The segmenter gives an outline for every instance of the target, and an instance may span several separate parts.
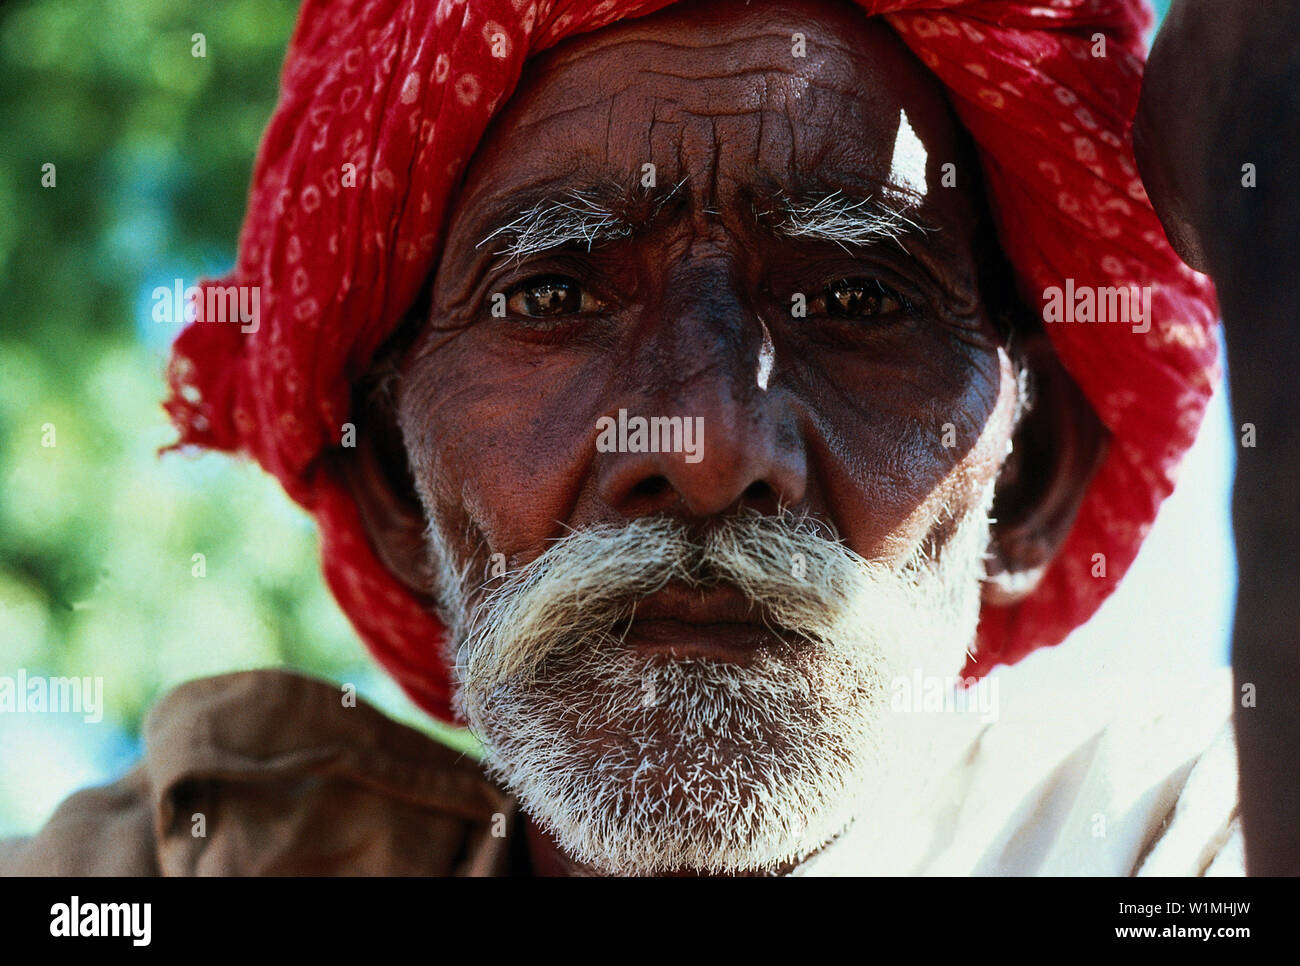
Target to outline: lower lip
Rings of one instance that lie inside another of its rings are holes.
[[[626,645],[646,654],[663,654],[678,659],[694,658],[744,663],[752,660],[760,653],[781,647],[785,643],[781,637],[764,626],[745,623],[699,624],[670,619],[638,620],[632,622],[623,640]]]

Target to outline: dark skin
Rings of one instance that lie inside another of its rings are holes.
[[[1296,225],[1300,218],[1300,186],[1295,162],[1300,148],[1300,8],[1290,0],[1181,0],[1174,4],[1152,50],[1134,129],[1137,159],[1150,197],[1179,255],[1215,280],[1225,326],[1232,405],[1236,422],[1255,426],[1256,446],[1239,448],[1232,509],[1240,575],[1232,659],[1240,699],[1235,711],[1247,869],[1251,875],[1300,875],[1300,651],[1297,647],[1300,605],[1295,574],[1300,571],[1300,500],[1295,471],[1300,454],[1300,403],[1294,389],[1300,350],[1295,321],[1300,310],[1300,267],[1297,263]],[[1255,186],[1243,184],[1246,163],[1255,165]]]
[[[1028,593],[1062,541],[1105,443],[1103,432],[1039,335],[1019,335],[1016,348],[1036,371],[1042,390],[1032,417],[1015,425],[1016,376],[986,288],[991,239],[983,231],[978,171],[938,84],[885,25],[839,3],[811,0],[781,7],[725,2],[667,11],[577,38],[536,59],[477,151],[452,216],[426,325],[403,354],[393,406],[373,402],[363,417],[369,430],[344,467],[383,560],[412,589],[429,590],[421,533],[433,509],[459,560],[481,569],[497,551],[512,569],[533,560],[568,530],[670,513],[698,526],[745,508],[804,512],[830,524],[850,548],[869,559],[899,563],[921,544],[942,548],[953,519],[971,509],[990,482],[1000,479],[987,594],[1000,603]],[[618,241],[504,261],[479,241],[541,196],[612,187],[637,229]],[[854,194],[892,194],[915,204],[908,217],[931,231],[864,247],[784,237],[768,216],[779,200],[835,188]],[[623,408],[636,415],[704,417],[704,459],[692,464],[679,454],[597,452],[597,420]],[[923,148],[926,191],[892,180],[901,113]],[[716,602],[672,602],[686,648],[707,653],[716,643],[708,626]],[[578,872],[544,835],[529,837],[538,872]],[[776,357],[766,389],[755,378],[766,326]],[[959,163],[959,188],[937,188],[946,161]],[[489,302],[496,291],[508,296],[508,317],[493,318]],[[808,58],[791,57],[791,33],[807,36]],[[791,316],[792,293],[805,293],[807,317]],[[656,165],[657,190],[640,186],[646,162]],[[945,424],[952,424],[956,445],[944,446]]]

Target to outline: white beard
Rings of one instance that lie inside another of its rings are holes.
[[[871,824],[884,835],[917,808],[916,794],[926,766],[913,757],[922,716],[890,713],[891,681],[914,673],[951,675],[960,669],[978,623],[991,487],[984,502],[959,523],[936,561],[918,551],[906,565],[894,568],[867,561],[802,521],[758,515],[733,517],[695,544],[677,524],[662,518],[641,519],[625,527],[583,530],[559,540],[529,566],[504,578],[470,609],[468,582],[448,566],[448,547],[434,526],[429,533],[443,576],[443,609],[452,621],[459,710],[487,746],[487,767],[571,858],[600,872],[629,875],[688,870],[710,873],[776,870],[816,852],[855,822]],[[722,580],[765,605],[775,624],[808,639],[785,649],[761,651],[750,664],[646,655],[621,645],[612,632],[636,603],[671,579],[699,583]]]

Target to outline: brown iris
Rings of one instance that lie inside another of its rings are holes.
[[[508,302],[508,308],[515,313],[532,317],[550,317],[580,312],[583,304],[583,292],[579,285],[571,279],[560,276],[539,276],[525,282],[513,292]]]
[[[861,278],[846,278],[826,286],[825,303],[828,314],[849,317],[868,317],[889,315],[906,308],[906,302],[897,292],[875,279]]]

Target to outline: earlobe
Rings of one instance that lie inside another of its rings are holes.
[[[1033,402],[1020,421],[1013,438],[1013,448],[1000,473],[995,493],[991,536],[983,596],[986,603],[1001,606],[1013,604],[1032,593],[1065,541],[1091,479],[1104,457],[1109,437],[1084,395],[1062,366],[1046,334],[1030,333],[1021,342],[1021,355],[1029,371]]]
[[[339,473],[355,500],[372,547],[386,568],[415,595],[432,607],[434,602],[433,570],[428,555],[425,534],[427,520],[415,492],[398,428],[390,406],[378,399],[357,399],[356,446],[334,450],[332,455]]]

